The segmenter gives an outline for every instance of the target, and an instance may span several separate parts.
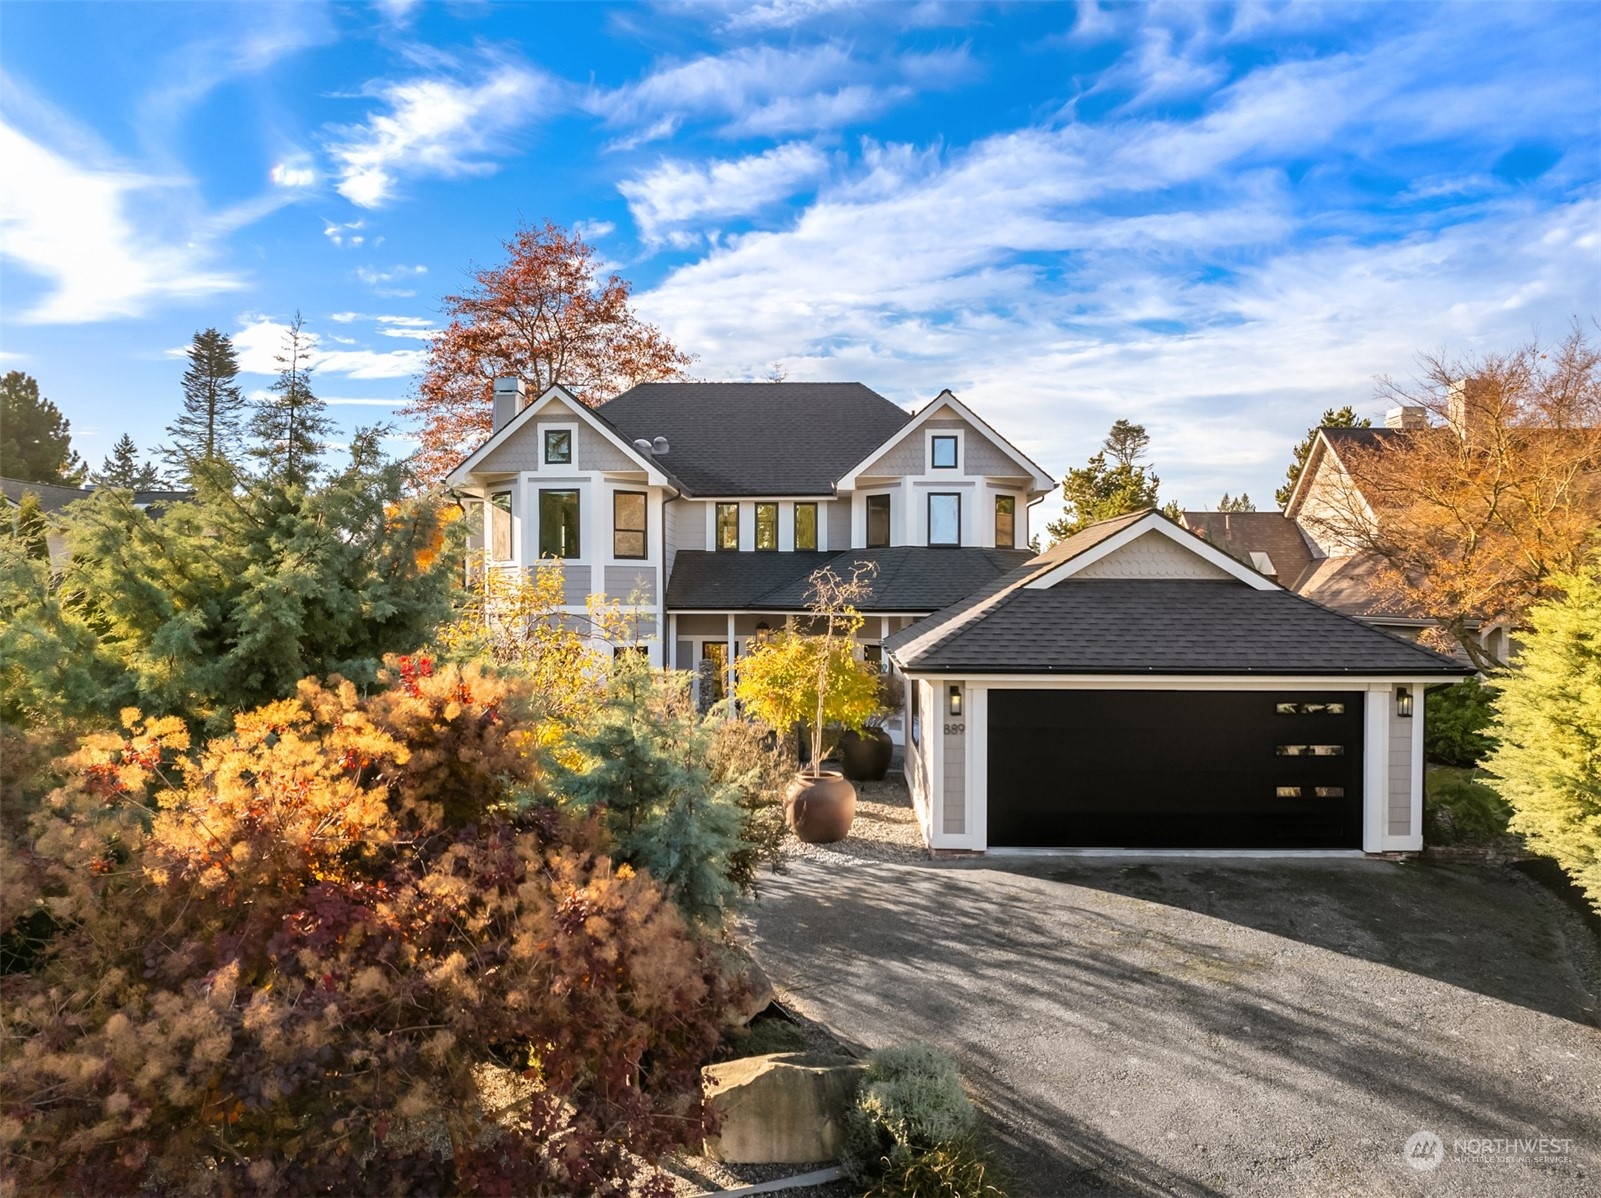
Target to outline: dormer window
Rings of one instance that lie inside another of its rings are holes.
[[[796,503],[794,509],[794,547],[796,551],[816,551],[818,546],[818,505],[814,503]]]
[[[997,495],[995,501],[995,547],[1000,548],[1016,548],[1016,500],[1014,496],[1006,495]]]
[[[755,535],[754,548],[759,551],[776,551],[778,547],[778,503],[756,503],[755,508]]]
[[[715,507],[714,530],[714,541],[715,549],[721,551],[731,551],[739,549],[739,505],[735,503],[717,503]]]
[[[956,469],[958,465],[958,438],[953,435],[936,435],[931,438],[932,458],[932,466],[936,469]]]
[[[549,429],[543,433],[544,455],[543,459],[546,464],[572,464],[572,431]]]

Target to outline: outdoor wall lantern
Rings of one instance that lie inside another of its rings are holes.
[[[1396,703],[1398,716],[1405,718],[1411,718],[1413,714],[1413,699],[1411,688],[1407,686],[1397,686],[1396,691]]]
[[[962,712],[962,694],[961,687],[953,684],[949,689],[949,713],[953,716],[960,716]]]
[[[758,643],[765,644],[770,640],[772,630],[769,624],[765,621],[761,621],[756,625],[755,634]]]

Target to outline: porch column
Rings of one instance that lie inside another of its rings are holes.
[[[735,668],[736,646],[735,616],[731,611],[727,616],[727,643],[725,667],[727,672],[726,683],[726,694],[732,700],[735,683]]]

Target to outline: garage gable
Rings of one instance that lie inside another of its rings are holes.
[[[1086,535],[1104,527],[1097,525],[1063,541],[1037,560],[1050,563],[1022,584],[1028,590],[1047,590],[1069,579],[1181,579],[1240,582],[1257,590],[1279,589],[1277,584],[1154,510],[1123,518],[1121,526],[1091,542]],[[1082,538],[1086,544],[1075,545]]]
[[[1108,578],[1177,578],[1229,581],[1234,575],[1156,531],[1146,531],[1070,576],[1082,580]]]

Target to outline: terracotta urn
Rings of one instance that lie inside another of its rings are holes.
[[[786,792],[785,810],[787,825],[805,843],[823,844],[836,842],[845,838],[849,832],[855,815],[856,795],[854,786],[839,772],[826,770],[817,775],[798,773]]]
[[[852,781],[880,781],[885,777],[892,760],[894,745],[889,733],[881,727],[868,727],[859,732],[847,729],[840,737],[838,748],[844,776]]]

